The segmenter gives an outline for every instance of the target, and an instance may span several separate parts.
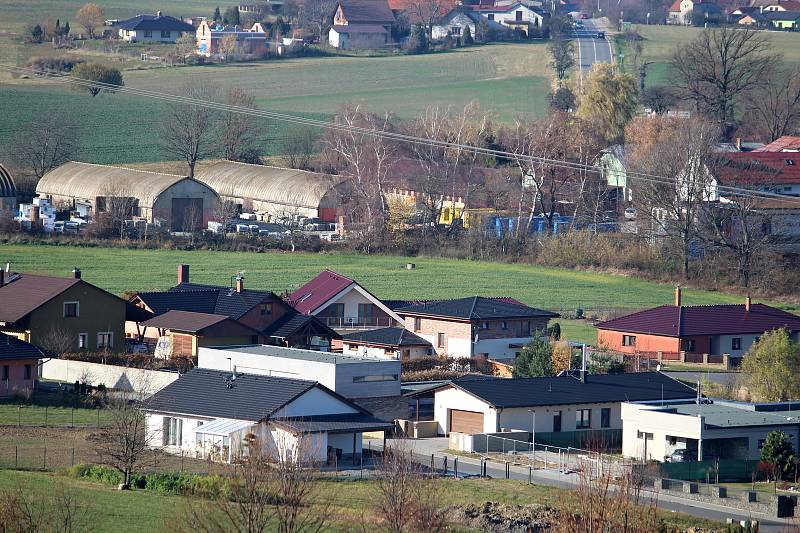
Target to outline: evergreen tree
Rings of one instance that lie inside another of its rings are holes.
[[[220,10],[221,9],[217,6],[215,9],[213,16],[213,20],[218,22],[222,20],[222,16]]]
[[[33,41],[35,42],[39,42],[42,40],[43,32],[41,25],[37,24],[36,23],[31,30],[31,36]]]
[[[462,39],[464,45],[467,46],[474,44],[474,40],[469,26],[466,26],[463,34]]]
[[[71,30],[70,27],[69,21],[66,21],[62,29],[62,35],[67,36],[69,36]]]
[[[531,342],[525,345],[520,353],[515,360],[513,372],[513,377],[517,378],[530,377],[538,377],[551,376],[555,375],[552,358],[553,351],[552,346],[546,336],[545,332],[535,331]]]
[[[240,25],[240,15],[239,11],[238,6],[230,6],[225,12],[223,19],[223,23],[227,25]]]
[[[795,453],[794,448],[788,435],[780,430],[774,430],[768,433],[763,445],[760,457],[762,461],[775,465],[777,476],[781,479],[790,479],[794,469]]]
[[[426,53],[429,49],[430,45],[427,32],[422,25],[419,24],[414,27],[410,41],[409,50],[409,54],[421,54]]]

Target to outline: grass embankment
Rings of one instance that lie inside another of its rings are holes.
[[[84,505],[88,504],[87,512],[92,516],[92,522],[97,532],[131,533],[149,531],[162,531],[167,525],[179,518],[189,499],[183,497],[158,494],[141,490],[120,492],[110,487],[47,473],[0,471],[0,490],[20,487],[43,500],[54,492],[54,486],[61,484]],[[481,504],[488,501],[524,505],[537,504],[569,509],[576,504],[577,493],[570,491],[512,481],[483,479],[458,480],[444,479],[439,481],[440,488],[437,493],[442,505],[457,504]],[[369,531],[383,531],[374,510],[375,504],[376,485],[374,481],[323,481],[317,505],[332,504],[328,515],[333,529],[339,531],[351,531],[362,526]],[[723,529],[720,524],[673,513],[665,513],[661,515],[672,531],[681,531],[693,526]]]

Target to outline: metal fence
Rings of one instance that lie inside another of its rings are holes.
[[[32,427],[73,428],[101,428],[110,426],[109,420],[101,408],[91,409],[87,408],[0,404],[0,426]]]
[[[721,481],[732,482],[748,482],[759,476],[758,469],[759,461],[755,460],[733,459],[720,459],[714,460],[664,463],[660,465],[660,472],[662,477],[684,481],[690,481],[717,482]]]

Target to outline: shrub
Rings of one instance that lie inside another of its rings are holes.
[[[226,497],[230,495],[229,481],[221,476],[211,475],[184,474],[176,472],[163,472],[161,473],[136,474],[131,477],[131,487],[163,494],[190,496],[196,496],[206,498]],[[70,477],[98,482],[109,485],[116,486],[122,482],[122,475],[117,471],[109,467],[98,465],[79,464],[67,469],[66,473]]]
[[[118,471],[112,468],[100,465],[82,464],[78,464],[68,469],[67,474],[72,477],[94,481],[109,485],[119,485],[122,481],[122,474]]]
[[[36,56],[29,59],[30,60],[26,63],[26,67],[40,71],[44,71],[50,73],[69,73],[78,65],[84,61],[66,56],[52,57],[40,57]]]

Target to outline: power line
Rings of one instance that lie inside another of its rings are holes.
[[[50,81],[63,82],[89,88],[97,88],[149,98],[170,103],[203,107],[219,111],[293,123],[322,129],[382,138],[410,144],[435,147],[445,149],[459,149],[479,155],[485,155],[509,161],[524,161],[545,166],[598,174],[604,174],[604,169],[596,165],[568,161],[474,146],[461,143],[421,137],[383,130],[378,130],[347,124],[319,120],[290,114],[251,108],[210,101],[187,96],[176,95],[126,86],[119,86],[35,69],[4,64],[0,64],[0,70],[43,77]],[[716,188],[721,192],[756,199],[768,199],[789,204],[800,205],[800,198],[792,198],[776,193],[718,184]],[[674,186],[678,180],[663,176],[627,170],[626,177],[637,181]]]

